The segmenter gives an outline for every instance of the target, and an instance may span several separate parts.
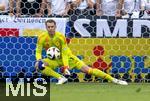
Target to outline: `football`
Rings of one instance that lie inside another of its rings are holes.
[[[46,51],[47,57],[48,58],[53,60],[54,59],[59,59],[60,57],[60,50],[56,47],[51,47]]]

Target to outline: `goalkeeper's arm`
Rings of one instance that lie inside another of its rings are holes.
[[[70,75],[69,68],[69,57],[68,52],[69,54],[69,49],[66,45],[65,47],[62,47],[62,61],[64,66],[61,68],[63,68],[63,72],[68,75]]]
[[[66,38],[62,35],[60,38],[62,47],[61,52],[62,52],[62,56],[63,68],[64,71],[62,71],[66,74],[70,75],[69,68],[69,55],[71,55],[71,52],[68,46],[67,45]]]

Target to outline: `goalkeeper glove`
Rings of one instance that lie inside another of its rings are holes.
[[[68,66],[64,66],[61,68],[61,72],[65,74],[66,75],[71,75],[70,70],[69,72],[69,67]]]

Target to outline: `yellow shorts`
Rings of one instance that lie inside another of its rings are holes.
[[[69,68],[71,69],[75,68],[80,70],[82,67],[83,66],[85,66],[85,63],[84,62],[74,55],[72,55],[69,59]],[[47,63],[48,63],[49,67],[53,69],[59,68],[63,66],[63,63],[61,59],[56,60],[52,60],[48,58],[43,59],[43,61]]]

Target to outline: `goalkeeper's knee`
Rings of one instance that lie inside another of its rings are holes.
[[[45,63],[41,60],[39,60],[36,65],[36,68],[39,70],[44,70],[45,69],[44,64]]]

